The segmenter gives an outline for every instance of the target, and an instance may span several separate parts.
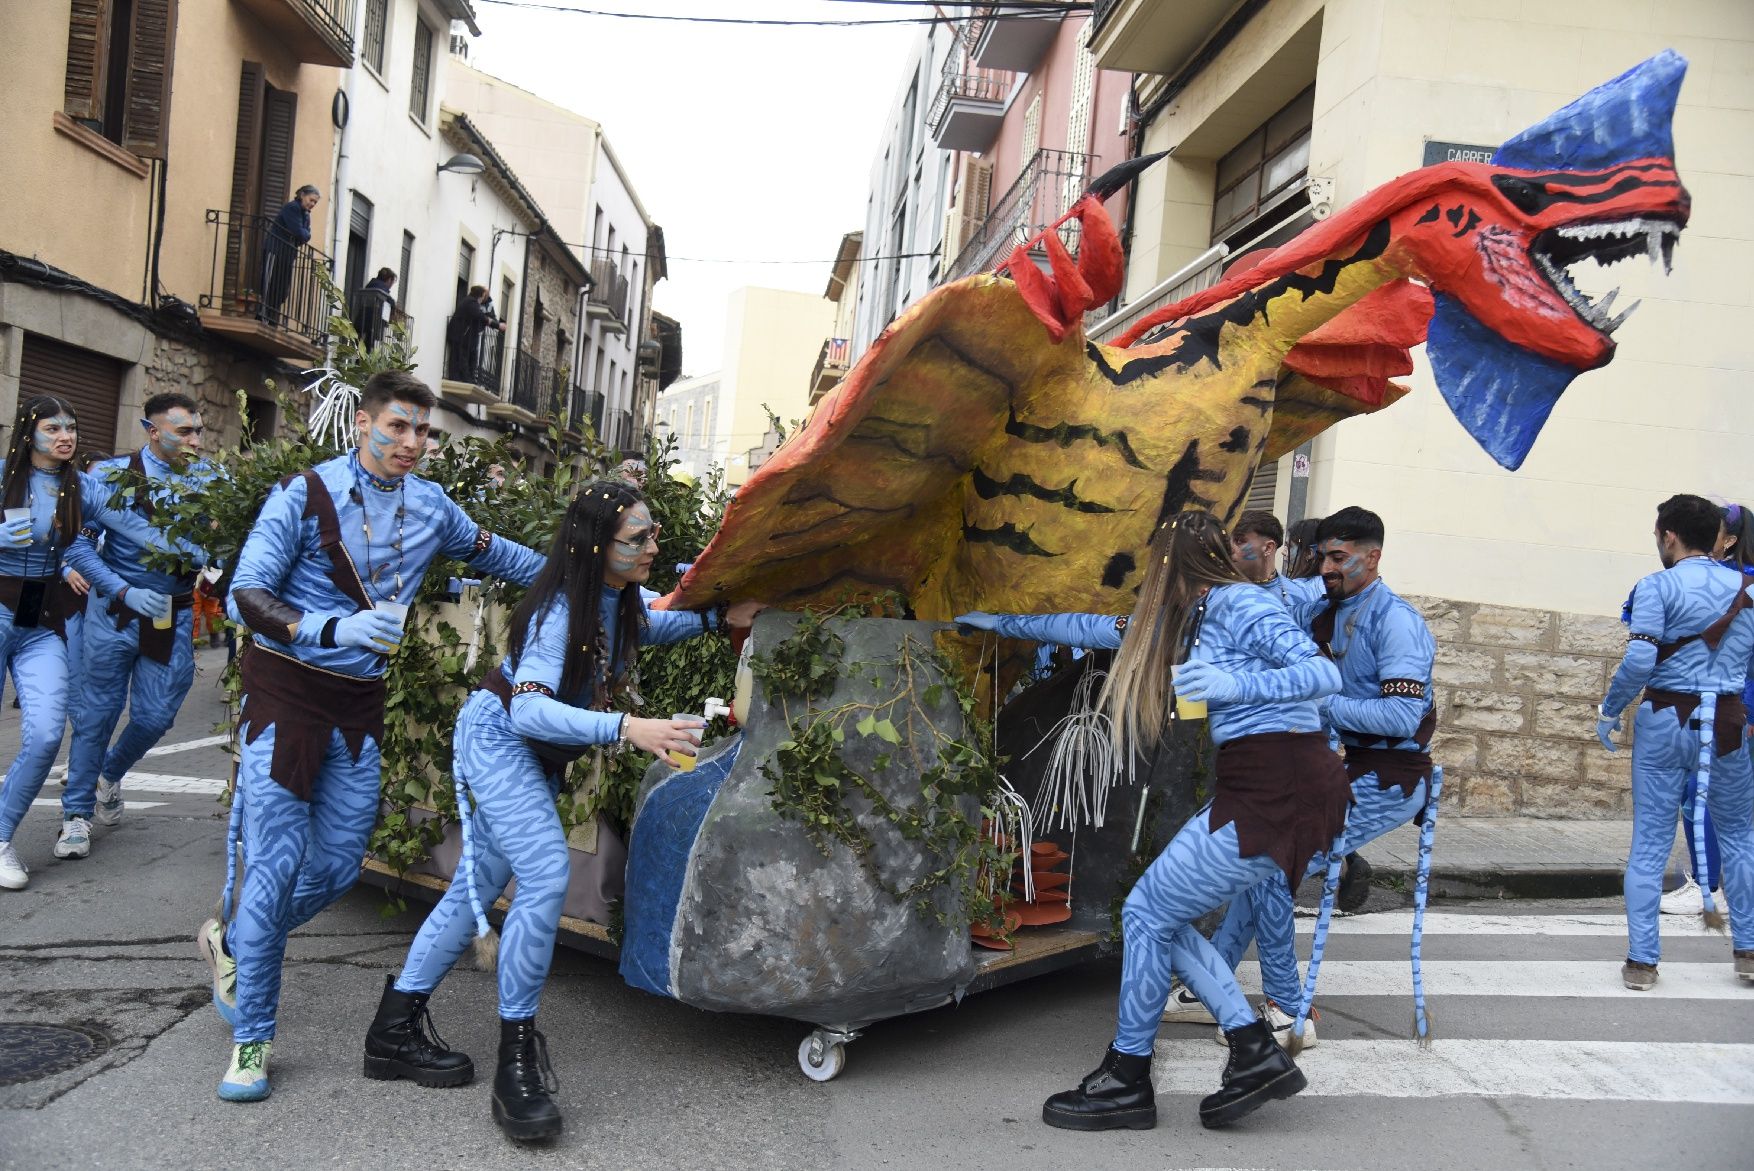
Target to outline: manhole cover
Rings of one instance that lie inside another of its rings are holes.
[[[0,1087],[36,1080],[74,1067],[106,1051],[110,1046],[110,1039],[100,1031],[89,1027],[0,1022]]]

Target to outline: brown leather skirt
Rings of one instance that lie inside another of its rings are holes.
[[[384,734],[385,681],[381,678],[363,679],[314,668],[294,658],[250,642],[246,647],[240,668],[244,697],[240,721],[246,728],[245,745],[252,744],[270,727],[276,729],[269,775],[301,800],[309,801],[314,782],[321,769],[334,731],[339,730],[356,762],[369,735],[381,746]]]
[[[1220,746],[1216,761],[1216,791],[1209,820],[1212,831],[1235,822],[1241,856],[1270,856],[1285,875],[1288,884],[1294,891],[1314,854],[1328,850],[1343,827],[1351,801],[1350,783],[1341,760],[1329,747],[1324,733],[1284,733],[1244,736]]]

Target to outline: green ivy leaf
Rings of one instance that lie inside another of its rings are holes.
[[[900,745],[900,736],[891,720],[886,718],[875,723],[874,728],[875,733],[878,737],[891,744]]]
[[[876,731],[877,721],[873,715],[868,714],[856,723],[855,728],[862,736],[870,736]]]

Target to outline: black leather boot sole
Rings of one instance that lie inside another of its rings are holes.
[[[465,1058],[466,1064],[457,1070],[437,1071],[408,1063],[395,1058],[375,1057],[368,1054],[364,1057],[363,1072],[365,1077],[375,1080],[410,1080],[423,1087],[432,1088],[450,1088],[462,1086],[472,1081],[474,1074],[472,1062]]]
[[[1371,886],[1372,866],[1360,855],[1355,853],[1347,856],[1346,872],[1337,888],[1336,909],[1350,914],[1360,910],[1368,900]]]
[[[1203,1102],[1200,1111],[1200,1121],[1205,1128],[1217,1128],[1231,1124],[1245,1117],[1269,1101],[1290,1098],[1307,1087],[1307,1081],[1302,1071],[1294,1067],[1273,1080],[1234,1100],[1208,1110]]]
[[[492,1115],[496,1123],[508,1137],[518,1141],[531,1141],[551,1138],[560,1134],[563,1128],[563,1118],[557,1109],[552,1115],[544,1115],[534,1118],[517,1120],[510,1117],[497,1095],[492,1098]]]
[[[1060,1110],[1051,1101],[1043,1105],[1042,1118],[1044,1123],[1062,1129],[1091,1132],[1118,1129],[1147,1130],[1155,1128],[1157,1121],[1156,1103],[1140,1107],[1121,1108],[1095,1113]]]

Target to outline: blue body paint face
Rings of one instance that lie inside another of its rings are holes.
[[[32,434],[32,448],[35,455],[51,460],[64,463],[73,459],[77,443],[77,423],[71,415],[59,414],[39,419]]]
[[[362,435],[361,462],[373,474],[385,479],[394,479],[413,471],[424,454],[426,441],[431,428],[430,411],[409,402],[391,401],[373,417],[362,410],[356,413],[356,426]]]
[[[614,540],[610,542],[606,558],[606,583],[617,587],[647,579],[657,552],[656,541],[657,529],[645,504],[639,503],[624,512]]]
[[[1334,599],[1352,596],[1375,581],[1381,549],[1376,546],[1356,546],[1353,542],[1331,539],[1322,543],[1319,550],[1321,575],[1328,597]]]
[[[1243,575],[1253,581],[1264,581],[1273,575],[1274,551],[1268,548],[1271,542],[1255,533],[1239,533],[1231,537],[1232,561]]]
[[[168,463],[179,464],[187,457],[199,451],[203,439],[204,429],[200,415],[179,407],[172,408],[142,422],[148,427],[148,445],[156,456]]]

